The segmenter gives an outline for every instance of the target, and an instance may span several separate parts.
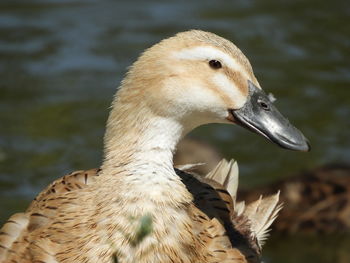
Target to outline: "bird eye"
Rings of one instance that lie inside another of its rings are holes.
[[[264,109],[262,110],[269,111],[270,109],[269,105],[265,102],[259,99],[258,102],[258,104]]]
[[[209,63],[210,67],[214,69],[217,69],[222,68],[222,65],[220,61],[216,60],[210,60]]]

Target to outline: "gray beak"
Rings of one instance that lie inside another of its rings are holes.
[[[255,86],[252,82],[248,81],[249,93],[247,101],[242,108],[235,110],[231,110],[231,112],[237,122],[242,126],[251,130],[256,133],[261,135],[282,147],[287,149],[299,151],[310,151],[310,146],[308,141],[301,132],[290,123],[277,109],[272,103],[266,93]]]

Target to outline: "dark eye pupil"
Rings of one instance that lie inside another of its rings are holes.
[[[221,62],[217,60],[210,60],[209,63],[210,66],[215,69],[218,69],[222,67]]]
[[[268,105],[264,102],[263,103],[261,100],[260,105],[264,110],[268,110],[269,109]]]

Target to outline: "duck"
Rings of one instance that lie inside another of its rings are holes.
[[[129,69],[113,100],[104,135],[104,157],[99,169],[77,171],[56,180],[39,194],[24,213],[14,214],[1,229],[0,242],[0,262],[84,262],[155,263],[159,262],[212,263],[260,262],[261,241],[266,237],[267,229],[276,216],[280,208],[277,194],[265,200],[260,198],[248,206],[236,201],[237,176],[231,176],[232,162],[221,164],[204,178],[173,167],[173,154],[180,139],[196,127],[210,123],[222,123],[241,126],[262,136],[283,148],[298,151],[309,151],[310,147],[307,138],[281,114],[260,86],[246,57],[232,42],[213,33],[197,30],[190,30],[165,39],[145,50]]]

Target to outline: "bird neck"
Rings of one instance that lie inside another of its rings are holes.
[[[156,116],[149,112],[147,115],[142,109],[142,116],[132,116],[131,113],[127,116],[119,113],[109,118],[105,137],[104,168],[120,166],[135,168],[136,165],[149,166],[155,165],[170,168],[174,165],[172,161],[174,151],[178,142],[183,135],[183,127],[176,121],[164,117]]]
[[[141,197],[145,200],[149,200],[153,203],[167,203],[172,206],[180,204],[189,203],[192,199],[185,186],[174,170],[173,165],[173,153],[178,142],[184,134],[185,131],[182,125],[174,119],[157,116],[146,108],[139,109],[145,105],[139,105],[136,108],[141,110],[135,111],[135,107],[116,103],[112,110],[107,123],[107,128],[105,136],[105,144],[104,161],[101,168],[101,176],[107,177],[103,181],[111,185],[118,185],[118,189],[124,190],[131,200],[137,200]]]

